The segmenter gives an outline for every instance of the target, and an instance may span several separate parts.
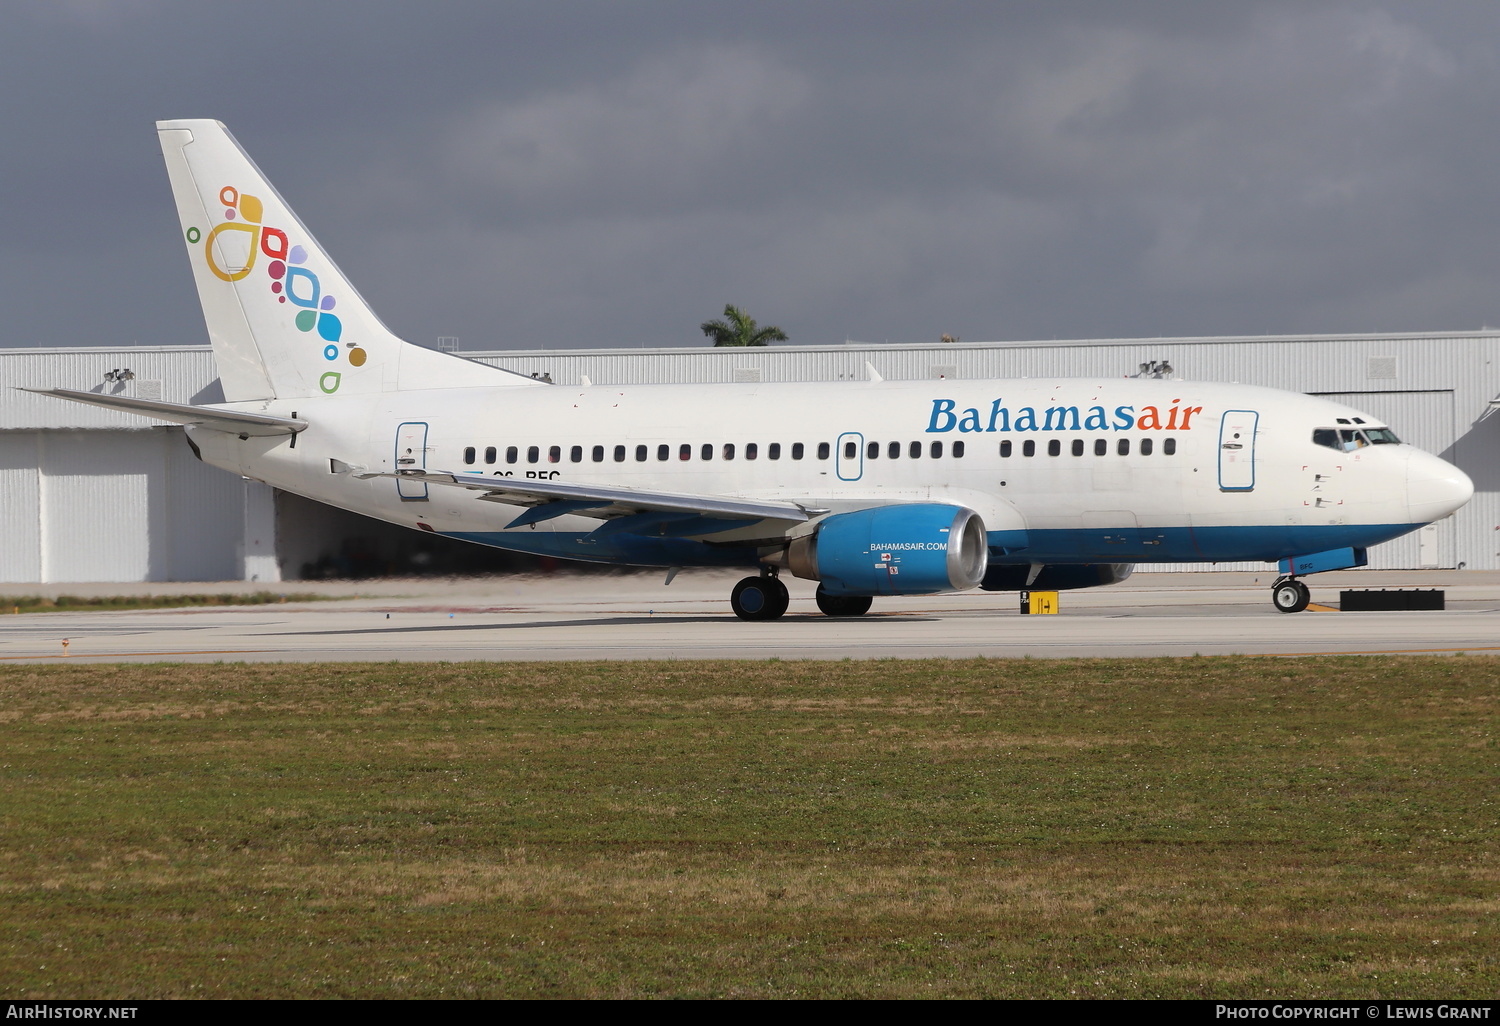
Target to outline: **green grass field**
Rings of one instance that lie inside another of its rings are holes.
[[[159,665],[0,668],[0,989],[9,997],[635,996],[1492,997],[1500,990],[1500,874],[1496,720],[1500,659],[1462,658],[535,664]]]

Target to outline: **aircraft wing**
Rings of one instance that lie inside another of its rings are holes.
[[[70,400],[183,425],[197,426],[238,435],[255,436],[294,434],[307,428],[307,422],[299,419],[142,399],[61,388],[21,388],[26,391]]]
[[[622,487],[568,484],[552,481],[481,476],[417,469],[388,472],[373,472],[336,462],[336,466],[360,479],[389,478],[481,491],[480,500],[531,507],[508,526],[521,526],[571,514],[607,520],[633,518],[648,519],[660,528],[673,521],[681,522],[673,534],[714,533],[714,529],[697,532],[694,527],[714,527],[705,521],[731,521],[715,530],[728,530],[752,521],[773,520],[800,523],[827,512],[791,502],[754,500],[731,497],[658,492]]]

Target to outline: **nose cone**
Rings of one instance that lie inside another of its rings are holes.
[[[1429,523],[1447,516],[1464,506],[1472,497],[1474,492],[1473,482],[1462,470],[1443,460],[1426,452],[1414,451],[1407,464],[1407,498],[1412,521],[1416,523]]]

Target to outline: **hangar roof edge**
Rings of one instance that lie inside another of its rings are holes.
[[[1000,340],[979,342],[865,342],[852,340],[831,344],[796,344],[750,349],[693,345],[650,347],[559,347],[532,349],[460,349],[458,355],[469,358],[594,355],[711,353],[729,356],[751,352],[846,352],[852,349],[953,351],[982,349],[1047,347],[1209,345],[1232,343],[1329,343],[1359,341],[1500,340],[1500,329],[1412,332],[1150,337],[1125,338]],[[54,347],[0,347],[0,356],[141,353],[211,353],[208,345]]]

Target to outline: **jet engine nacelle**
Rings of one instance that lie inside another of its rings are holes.
[[[886,595],[927,594],[971,589],[982,581],[989,561],[985,525],[978,514],[964,506],[916,503],[885,506],[830,516],[820,522],[812,534],[792,540],[785,563],[795,576],[820,581],[825,591],[834,595]]]

